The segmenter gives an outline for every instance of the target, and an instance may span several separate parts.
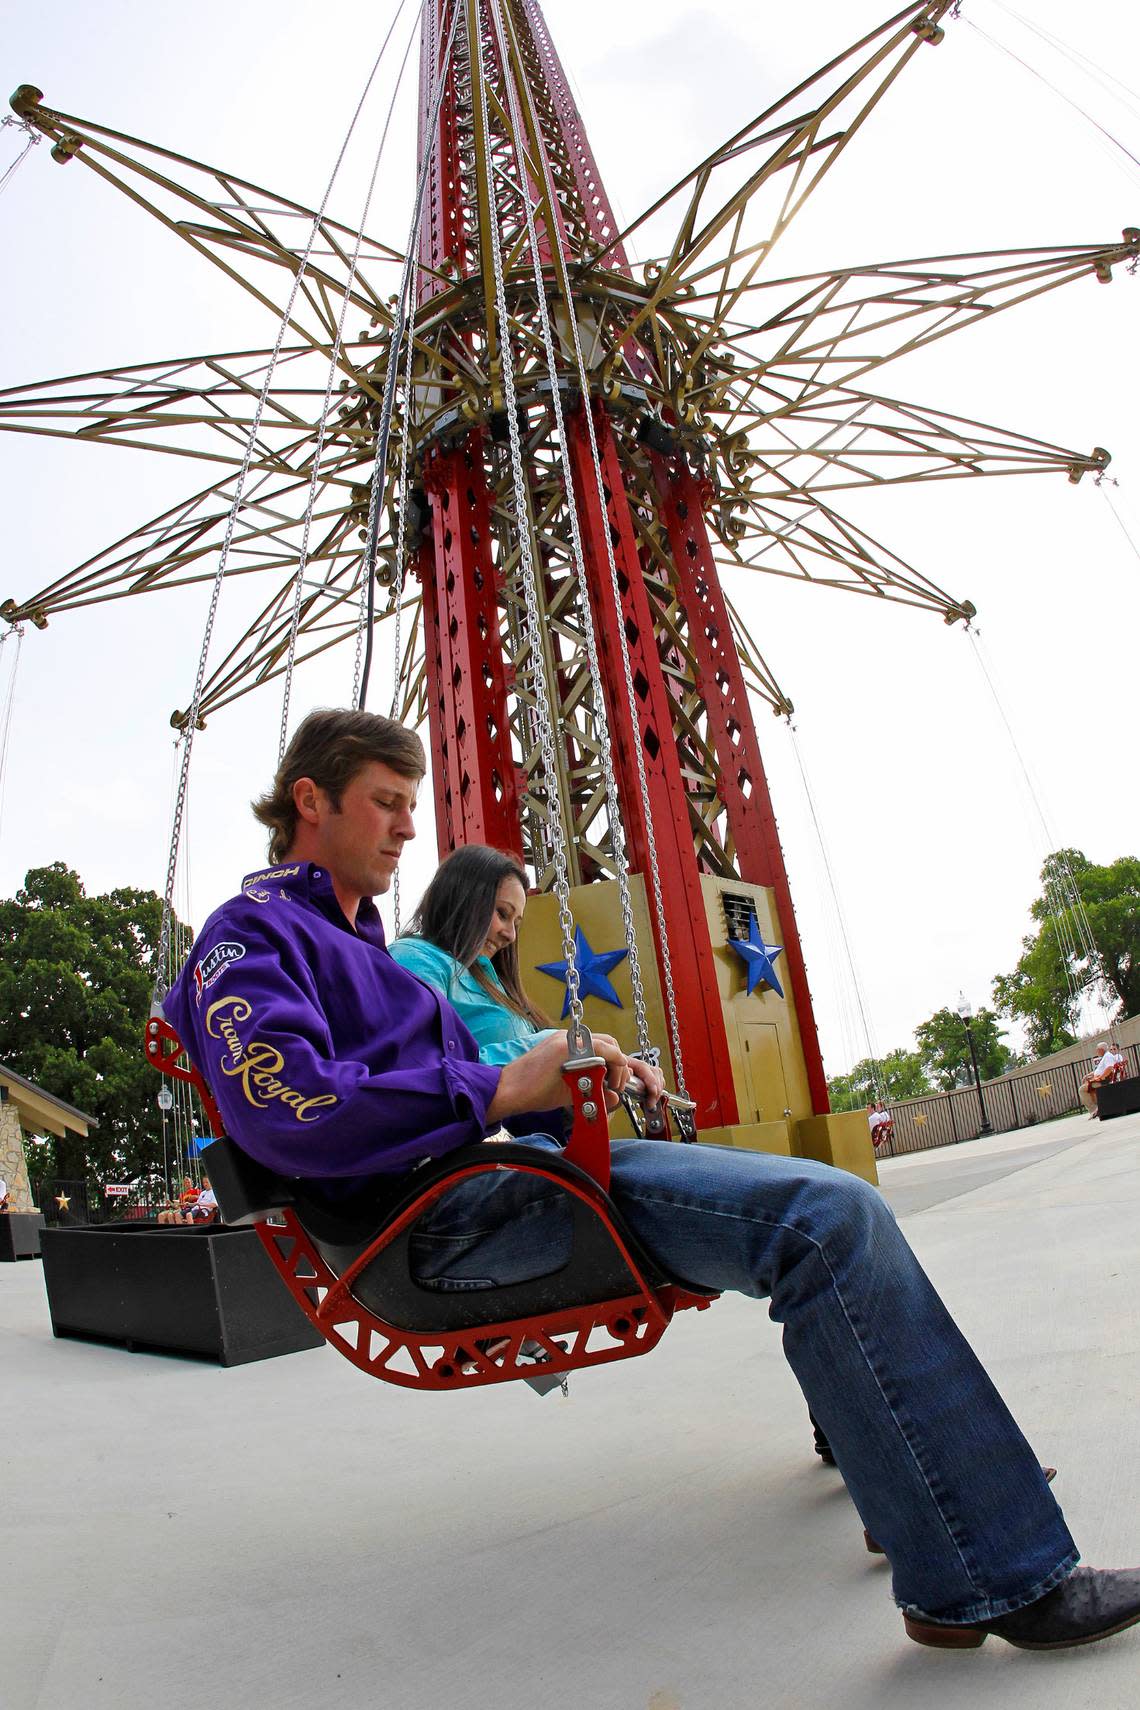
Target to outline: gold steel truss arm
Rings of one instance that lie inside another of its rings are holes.
[[[98,371],[0,390],[0,430],[144,449],[240,466],[269,352],[256,350],[181,358]],[[266,402],[252,468],[292,465],[299,436],[315,435],[315,421],[324,395],[323,374],[305,360],[313,355],[308,344],[285,349],[279,354],[279,378]]]
[[[777,281],[752,288],[755,292],[792,293],[791,299],[752,325],[725,328],[734,363],[720,384],[737,395],[737,411],[747,402],[749,386],[763,385],[766,395],[755,400],[756,419],[800,409],[808,401],[852,382],[872,369],[1061,286],[1090,275],[1109,283],[1115,266],[1140,258],[1140,229],[1128,227],[1117,242],[899,261]],[[703,375],[697,362],[692,371],[692,389],[714,403],[717,381]],[[782,403],[767,394],[769,388],[784,388]]]
[[[1072,482],[1108,467],[1109,453],[1099,446],[1086,453],[917,404],[840,387],[789,414],[762,417],[754,430],[726,444],[729,478],[740,498],[782,498],[789,480],[815,496],[860,487],[982,476],[1064,473]]]
[[[236,474],[161,513],[34,594],[5,600],[0,615],[12,623],[27,618],[41,625],[56,612],[212,579],[237,479]],[[249,481],[234,532],[227,578],[264,571],[292,574],[299,560],[303,515],[309,487],[308,474],[281,475],[264,473]],[[315,503],[309,555],[314,577],[350,574],[354,584],[359,574],[359,547],[352,535],[366,517],[367,489],[336,479],[323,483]]]
[[[936,611],[949,623],[973,617],[977,610],[971,601],[952,596],[854,524],[806,491],[789,488],[780,501],[750,500],[746,508],[710,513],[709,521],[720,549],[713,548],[719,561],[823,587],[839,589]]]
[[[282,676],[287,667],[292,620],[293,588],[291,582],[282,587],[250,623],[209,676],[202,696],[200,716],[204,719],[248,693]],[[321,585],[305,597],[296,638],[294,669],[355,637],[358,621],[357,588],[347,584]],[[186,715],[180,709],[171,714],[171,724],[180,728]],[[419,608],[418,592],[405,601],[405,611]],[[395,608],[390,606],[379,612],[373,622],[382,623]],[[413,624],[413,637],[419,632]]]
[[[14,112],[53,141],[52,158],[61,164],[77,159],[169,229],[281,319],[287,295],[262,288],[238,266],[240,261],[256,261],[292,276],[297,274],[316,211],[226,172],[85,119],[42,106],[42,92],[24,84],[10,97]],[[322,219],[307,267],[307,288],[301,292],[312,314],[312,325],[296,312],[289,323],[295,333],[331,358],[335,321],[326,298],[318,300],[317,291],[340,299],[348,282],[347,256],[355,245],[357,233],[337,221]],[[402,265],[401,253],[365,236],[350,301],[377,324],[391,324],[385,289],[370,280],[367,270]]]
[[[794,705],[781,688],[766,661],[757,648],[733,602],[726,598],[726,605],[737,650],[748,690],[769,705],[776,716],[790,716],[794,711]]]
[[[832,166],[922,42],[941,39],[939,20],[949,10],[953,0],[926,0],[903,9],[814,74],[733,136],[626,228],[601,255],[606,255],[687,188],[691,192],[671,251],[652,280],[653,295],[628,330],[634,335],[653,309],[677,290],[721,232],[740,223],[741,213],[763,188],[782,174],[789,175],[770,230],[763,240],[737,252],[734,240],[727,261],[721,259],[722,291],[726,293],[733,264],[748,260],[743,282],[747,284],[827,170]],[[748,171],[742,183],[724,200],[714,198],[713,185],[720,187],[727,165],[742,162],[759,149],[769,150],[759,166]]]

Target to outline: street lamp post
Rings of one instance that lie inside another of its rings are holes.
[[[963,1023],[968,1044],[980,1115],[979,1136],[991,1134],[993,1130],[988,1118],[981,1082],[974,1040],[970,1023],[973,1008],[963,994],[960,995],[957,1011]]]

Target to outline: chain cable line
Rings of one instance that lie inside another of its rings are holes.
[[[993,674],[987,662],[979,631],[975,625],[967,625],[965,631],[970,640],[977,663],[1007,735],[1040,825],[1047,853],[1058,857],[1059,871],[1045,878],[1045,891],[1051,919],[1057,939],[1075,1018],[1083,997],[1090,987],[1099,984],[1105,990],[1112,990],[1104,959],[1097,945],[1085,904],[1065,852],[1059,846],[1023,752],[996,687]],[[1075,965],[1084,961],[1090,973],[1083,981],[1077,978]]]
[[[880,1102],[887,1102],[888,1092],[882,1070],[881,1060],[864,999],[864,990],[857,967],[846,918],[835,879],[833,865],[808,778],[795,723],[788,715],[784,721],[788,732],[793,755],[800,777],[833,906],[847,971],[857,1007],[868,1060],[871,1066],[873,1086]]]
[[[409,487],[409,452],[414,413],[413,373],[414,361],[416,301],[419,278],[418,266],[413,273],[410,291],[403,394],[404,421],[400,441],[397,530],[392,604],[393,608],[393,688],[389,716],[394,720],[399,716],[402,675],[402,611],[406,572],[408,491]],[[392,893],[394,936],[399,936],[402,922],[400,876],[398,865],[393,874]]]
[[[634,925],[625,838],[604,703],[602,677],[588,585],[577,500],[571,468],[566,453],[566,435],[553,338],[532,200],[522,153],[522,129],[518,97],[503,36],[497,0],[492,0],[492,16],[510,114],[518,181],[515,187],[522,196],[545,360],[550,378],[550,397],[563,466],[563,478],[589,674],[595,701],[595,720],[631,980],[638,1045],[642,1056],[651,1049],[643,982]],[[631,700],[630,711],[636,726],[636,711],[624,629],[619,628]],[[641,767],[646,824],[651,825],[643,763]],[[549,235],[552,248],[561,241],[556,225]],[[588,414],[588,391],[583,384],[584,408]],[[538,153],[546,170],[545,152],[539,148]],[[573,304],[568,302],[569,318],[574,321]],[[548,209],[554,206],[547,183]],[[658,919],[664,929],[658,897]]]
[[[189,769],[194,733],[199,723],[209,649],[231,545],[260,428],[293,309],[321,229],[327,206],[347,149],[392,33],[390,29],[375,59],[328,180],[294,276],[253,415],[228,517],[213,583],[191,703],[181,732],[182,760],[174,811],[164,897],[162,923],[152,998],[152,1012],[159,1010],[168,985],[164,972],[170,945],[174,888],[189,778]]]
[[[415,335],[416,293],[419,274],[416,268],[412,282],[412,292],[409,306],[403,393],[404,422],[400,440],[396,545],[393,587],[393,690],[389,715],[394,720],[399,714],[402,670],[402,604],[406,578],[407,526],[407,509],[409,493],[409,452],[414,412],[413,372]]]
[[[1122,93],[1114,97],[1131,110],[1136,117],[1140,117],[1140,94],[1080,50],[1000,0],[991,0],[994,5],[1021,24],[1103,88],[1111,95],[1110,84]]]
[[[0,128],[11,126],[21,129],[26,133],[26,139],[20,153],[9,164],[0,177],[0,195],[8,188],[17,171],[23,164],[33,148],[42,141],[41,133],[27,120],[18,118],[14,115],[7,115],[0,122]]]
[[[1046,87],[1061,101],[1075,112],[1090,125],[1110,147],[1131,162],[1133,167],[1140,168],[1140,158],[1104,125],[1042,72],[1036,68],[1015,51],[957,11],[956,15],[977,35],[995,49],[1005,54]],[[1136,175],[1127,167],[1122,168],[1131,180],[1136,183]]]
[[[371,174],[356,232],[330,357],[305,508],[286,656],[278,755],[279,767],[285,753],[297,642],[308,562],[310,533],[320,479],[321,464],[330,423],[334,387],[339,369],[344,339],[344,328],[357,275],[366,225],[394,110],[402,85],[412,43],[419,27],[426,0],[421,0],[400,64],[372,166]],[[400,0],[381,49],[382,55],[402,13],[406,0]]]
[[[522,136],[518,96],[502,34],[500,0],[490,0],[514,134],[515,151],[530,246],[544,350],[551,378],[551,402],[563,458],[565,487],[589,670],[598,713],[598,734],[624,930],[628,949],[639,1047],[643,1053],[651,1049],[629,882],[628,863],[607,723],[604,714],[603,688],[572,474],[566,454],[566,436],[546,290],[525,167],[521,158]],[[659,937],[665,1000],[677,1092],[687,1100],[679,1024],[643,746],[639,740],[634,747],[647,847],[647,862],[653,901],[652,916]],[[534,155],[541,172],[551,227],[549,238],[561,274],[577,378],[601,515],[607,515],[605,486],[590,399],[590,386],[573,299],[567,288],[568,268],[555,213],[557,203],[547,155],[540,141]],[[639,713],[625,626],[618,622],[617,635],[631,728],[639,729]],[[616,611],[621,612],[620,582],[610,531],[605,527],[602,532]]]
[[[565,966],[567,1002],[572,1022],[567,1034],[572,1053],[580,1055],[587,1038],[576,958],[564,829],[562,823],[550,699],[537,594],[537,578],[528,523],[527,490],[520,435],[511,338],[507,304],[486,99],[488,87],[484,69],[481,37],[468,42],[471,65],[484,98],[479,101],[483,155],[488,164],[489,235],[502,356],[502,375],[506,407],[520,574],[524,595],[526,632],[531,654],[537,727],[556,897]]]
[[[433,154],[430,144],[424,150],[390,339],[371,484],[361,578],[361,603],[357,631],[357,646],[353,704],[358,710],[365,706],[372,664],[375,614],[375,573],[388,450],[399,367],[399,356],[409,319],[411,290],[427,183]],[[460,12],[459,0],[453,0],[452,18],[431,105],[430,120],[424,135],[435,136]]]
[[[1140,560],[1140,547],[1131,534],[1109,492],[1109,487],[1120,485],[1114,478],[1107,479],[1101,474],[1097,479],[1095,484],[1101,492],[1119,527],[1135,556]]]
[[[10,656],[10,667],[0,715],[0,828],[2,828],[9,748],[15,704],[17,678],[24,635],[23,625],[15,624],[0,639],[0,656],[5,646],[15,637],[15,650]]]

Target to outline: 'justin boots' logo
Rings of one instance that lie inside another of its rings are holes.
[[[243,958],[246,952],[244,945],[236,941],[220,941],[194,966],[193,975],[196,991],[196,1003],[200,1006],[203,993],[222,976],[227,966]]]
[[[253,1008],[246,998],[235,995],[216,1000],[209,1006],[206,1016],[206,1031],[211,1037],[221,1040],[225,1047],[220,1064],[222,1074],[238,1080],[245,1098],[255,1109],[264,1110],[275,1100],[287,1105],[300,1123],[318,1120],[310,1112],[337,1104],[338,1098],[331,1094],[308,1096],[278,1078],[285,1062],[282,1053],[267,1042],[255,1041],[243,1042],[237,1030],[237,1024],[249,1021]]]

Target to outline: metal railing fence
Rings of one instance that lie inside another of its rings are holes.
[[[1037,1064],[982,1084],[982,1099],[992,1133],[1009,1132],[1081,1110],[1080,1085],[1093,1068],[1092,1055],[1069,1061]],[[879,1149],[879,1157],[897,1156],[977,1138],[982,1131],[982,1114],[976,1087],[970,1085],[889,1106],[894,1124],[891,1139]],[[1130,1076],[1140,1074],[1140,1051],[1136,1045],[1119,1045]]]

